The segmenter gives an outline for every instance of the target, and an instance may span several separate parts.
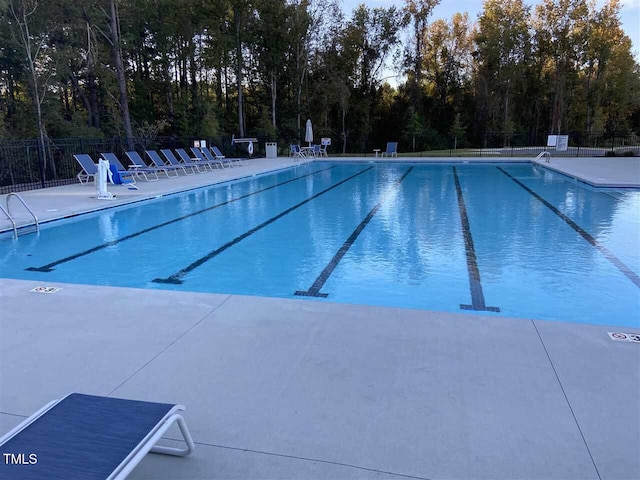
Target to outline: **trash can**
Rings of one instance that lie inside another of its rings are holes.
[[[273,142],[266,142],[265,146],[266,154],[266,158],[277,158],[278,153],[277,148],[277,143]]]

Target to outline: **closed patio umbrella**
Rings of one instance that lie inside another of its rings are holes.
[[[309,147],[310,147],[312,142],[313,142],[313,130],[312,123],[310,119],[308,119],[306,123],[305,141],[309,143]]]

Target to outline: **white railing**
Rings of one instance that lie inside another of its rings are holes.
[[[547,151],[541,151],[534,160],[534,162],[535,162],[544,157],[546,157],[546,163],[549,163],[549,158],[550,160],[551,154]]]
[[[14,192],[12,192],[7,195],[6,200],[6,209],[0,205],[0,210],[5,214],[7,218],[11,221],[14,234],[14,238],[18,239],[18,229],[14,217],[11,213],[11,206],[10,199],[16,197],[26,209],[34,219],[35,231],[39,233],[39,222],[37,217],[30,207],[29,207],[21,197],[21,196]]]

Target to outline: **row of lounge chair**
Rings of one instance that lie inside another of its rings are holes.
[[[164,175],[168,178],[178,176],[180,172],[189,175],[211,171],[227,167],[240,166],[244,165],[244,161],[240,158],[226,158],[216,146],[209,148],[191,148],[192,156],[183,148],[176,149],[175,153],[170,149],[164,149],[160,150],[164,160],[156,150],[146,150],[145,153],[151,163],[147,164],[137,151],[127,151],[126,155],[131,164],[126,169],[114,153],[101,153],[100,155],[114,167],[122,180],[135,183],[136,178],[143,178],[147,181],[159,181],[159,174]],[[81,183],[86,183],[96,177],[98,167],[89,154],[77,154],[73,156],[82,168],[81,172],[76,176]]]

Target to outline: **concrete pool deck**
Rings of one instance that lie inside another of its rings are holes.
[[[548,164],[545,159],[538,160],[537,164],[572,177],[590,184],[596,187],[613,187],[640,188],[640,157],[586,157],[582,158],[562,157],[550,157]]]
[[[0,279],[0,429],[4,433],[51,400],[72,392],[185,404],[185,417],[198,447],[193,456],[182,459],[149,454],[130,479],[297,478],[429,478],[631,479],[640,477],[640,345],[609,340],[607,333],[615,327],[295,300],[63,284],[56,294],[29,293],[38,282]]]
[[[0,279],[0,436],[49,401],[72,392],[185,404],[185,418],[197,444],[195,454],[185,459],[149,454],[129,479],[306,478],[328,479],[411,478],[638,479],[640,468],[640,344],[610,341],[607,331],[640,332],[627,328],[313,301],[50,283],[63,288],[55,294],[30,293],[39,282]],[[291,159],[255,160],[245,167],[151,183],[141,182],[142,192],[123,192],[118,201],[129,202],[292,165]],[[93,199],[94,186],[72,185],[24,193],[24,197],[46,220],[114,205]],[[180,437],[174,431],[166,441]]]

